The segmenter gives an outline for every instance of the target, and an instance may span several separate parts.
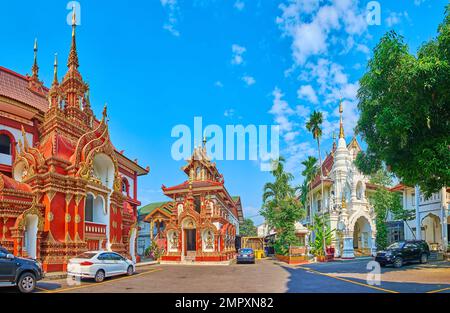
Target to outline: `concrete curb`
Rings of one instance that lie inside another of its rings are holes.
[[[135,264],[136,267],[140,267],[150,265],[154,265],[160,263],[157,261],[148,261],[146,262],[140,262]]]
[[[52,272],[50,273],[46,273],[44,279],[43,279],[44,281],[49,280],[53,280],[66,279],[67,277],[67,273],[65,272]]]

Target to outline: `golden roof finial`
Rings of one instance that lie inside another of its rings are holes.
[[[344,138],[344,134],[343,121],[342,115],[343,111],[342,99],[340,99],[339,109],[340,117],[340,129],[339,138]]]
[[[78,57],[76,49],[76,31],[75,33],[76,25],[76,21],[75,6],[73,6],[72,23],[72,40],[71,47],[69,55],[69,57],[67,65],[69,68],[73,67],[78,68],[79,64],[78,61]]]
[[[73,5],[72,8],[73,12],[72,17],[72,26],[76,26],[76,16],[75,9],[75,5]]]
[[[58,84],[57,71],[58,64],[57,59],[57,53],[55,53],[54,58],[54,70],[53,83],[51,84],[56,85]]]
[[[37,55],[38,47],[37,38],[35,38],[34,45],[34,62],[32,68],[32,77],[36,79],[38,78],[38,72],[39,68],[37,64]]]
[[[107,114],[107,103],[105,103],[102,114],[102,122],[106,122]]]

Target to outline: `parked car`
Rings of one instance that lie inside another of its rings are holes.
[[[242,248],[238,250],[237,261],[237,263],[255,263],[255,254],[253,249],[249,248]]]
[[[386,250],[377,252],[375,259],[382,267],[391,264],[396,268],[400,268],[404,264],[410,262],[414,262],[427,263],[429,258],[430,252],[428,245],[424,240],[413,240],[411,241],[404,241],[396,242],[390,245]]]
[[[42,265],[37,261],[35,260],[17,257],[10,253],[4,248],[0,246],[0,287],[13,286],[17,286],[22,293],[30,293],[36,288],[36,282],[40,280],[44,277],[44,273],[42,269]]]
[[[88,251],[77,256],[77,257],[70,259],[67,267],[68,275],[73,278],[77,277],[84,278],[92,278],[97,282],[102,282],[107,277],[126,274],[130,276],[135,272],[135,266],[134,262],[114,252],[104,251]]]

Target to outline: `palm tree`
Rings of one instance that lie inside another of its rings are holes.
[[[284,171],[284,165],[285,159],[281,155],[278,160],[274,161],[273,160],[273,164],[271,173],[275,178],[275,182],[269,182],[264,185],[263,202],[270,200],[279,203],[288,196],[292,196],[293,190],[289,183],[293,178],[292,174]]]
[[[321,203],[323,206],[323,196],[324,192],[323,187],[323,171],[321,155],[320,148],[320,139],[322,135],[322,128],[321,128],[323,121],[323,116],[322,112],[318,111],[313,111],[310,116],[309,120],[307,121],[306,126],[307,130],[311,132],[313,136],[313,138],[317,140],[318,153],[319,159],[320,174],[321,190]],[[324,212],[322,212],[323,221],[324,219]],[[326,249],[326,246],[324,241],[324,249]]]
[[[274,182],[269,182],[264,185],[263,194],[263,204],[260,212],[265,218],[270,227],[274,228],[277,234],[275,239],[276,249],[283,254],[288,251],[288,246],[296,243],[297,239],[295,235],[295,222],[303,217],[303,211],[302,206],[295,193],[296,189],[290,185],[293,175],[284,171],[284,165],[285,159],[281,156],[278,160],[273,161],[272,174],[274,177]]]
[[[305,182],[306,188],[302,186],[302,196],[304,192],[308,193],[308,185],[309,187],[309,192],[310,202],[309,215],[312,223],[314,223],[314,220],[312,216],[312,193],[311,195],[312,187],[312,182],[315,177],[317,174],[318,168],[317,163],[318,159],[312,156],[307,156],[309,157],[300,164],[305,165],[305,169],[300,173],[305,177]],[[304,207],[306,207],[306,196],[305,198]]]

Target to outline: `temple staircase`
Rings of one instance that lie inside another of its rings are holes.
[[[196,252],[197,251],[187,251],[186,255],[184,259],[185,262],[188,263],[193,263],[195,262]]]

